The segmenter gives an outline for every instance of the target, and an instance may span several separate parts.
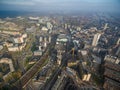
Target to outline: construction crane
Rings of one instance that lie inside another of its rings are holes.
[[[72,56],[74,56],[74,54],[75,48],[72,48],[68,53],[69,55],[72,51]]]

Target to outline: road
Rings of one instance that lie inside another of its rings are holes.
[[[66,63],[68,59],[68,56],[67,58],[66,53],[63,57],[62,55],[63,60],[60,66],[57,68],[56,69],[53,73],[51,77],[50,75],[50,78],[43,87],[42,90],[51,90],[51,89],[54,85],[56,81],[58,78],[58,77],[60,74],[64,66],[65,67],[66,67]]]
[[[41,56],[40,60],[36,62],[36,64],[27,71],[14,85],[13,83],[11,90],[22,90],[24,87],[31,79],[39,70],[41,67],[42,69],[42,67],[46,61],[48,57],[50,46],[51,48],[51,44],[53,47],[56,41],[56,35],[53,35],[52,40],[49,46],[48,46],[43,54],[43,56]]]
[[[55,83],[58,77],[58,76],[61,72],[61,67],[58,67],[54,72],[49,80],[44,86],[42,89],[43,90],[51,90],[51,89]]]

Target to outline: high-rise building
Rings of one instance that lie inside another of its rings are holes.
[[[104,65],[104,72],[105,70],[104,75],[104,79],[105,77],[104,81],[104,85],[103,86],[105,90],[119,90],[120,88],[120,74],[119,76],[120,72],[120,66],[119,62],[120,62],[119,58],[115,57],[116,56],[106,55],[104,59],[105,60]]]
[[[51,41],[51,36],[49,36],[49,44]]]
[[[120,38],[118,38],[116,45],[117,43],[117,45],[120,44]]]
[[[97,46],[99,39],[101,35],[102,34],[99,33],[95,34],[93,39],[92,46]]]
[[[119,56],[120,56],[120,46],[119,46],[116,52],[116,55]]]
[[[43,41],[43,37],[41,36],[40,35],[39,42],[42,42]]]

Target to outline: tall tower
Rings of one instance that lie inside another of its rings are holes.
[[[42,42],[43,41],[43,37],[41,36],[40,35],[39,42]]]
[[[44,40],[44,42],[47,42],[47,37],[45,35]]]
[[[101,35],[102,34],[99,33],[95,34],[93,39],[92,46],[97,46],[99,39]]]
[[[51,41],[51,36],[49,36],[49,44]]]

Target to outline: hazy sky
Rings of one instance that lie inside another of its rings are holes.
[[[0,0],[0,10],[19,10],[17,11],[21,10],[34,11],[42,11],[40,10],[48,11],[46,10],[55,11],[72,11],[70,12],[75,11],[100,11],[119,12],[120,10],[119,11],[120,5],[120,0]]]

